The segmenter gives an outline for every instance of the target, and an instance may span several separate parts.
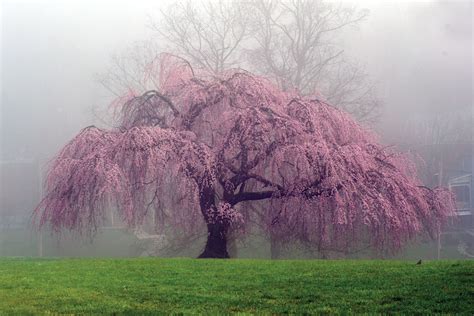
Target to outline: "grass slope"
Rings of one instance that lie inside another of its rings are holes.
[[[88,313],[109,314],[202,313],[274,313],[366,312],[387,313],[392,312],[411,313],[441,313],[474,314],[474,261],[447,261],[425,262],[421,265],[400,261],[319,261],[217,260],[174,259],[44,259],[0,258],[0,314],[37,314],[58,313],[77,314]]]

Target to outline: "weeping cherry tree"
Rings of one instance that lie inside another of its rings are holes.
[[[453,199],[446,189],[424,187],[417,178],[411,161],[405,156],[381,145],[374,134],[360,125],[346,113],[332,106],[317,96],[302,96],[296,91],[283,91],[267,80],[244,71],[227,71],[217,75],[194,71],[187,62],[171,55],[163,55],[159,67],[159,89],[136,95],[132,92],[115,102],[119,120],[116,128],[103,129],[92,126],[85,128],[62,149],[50,165],[45,184],[45,197],[35,211],[40,226],[47,225],[57,231],[64,229],[94,232],[100,225],[108,207],[116,207],[127,225],[133,227],[142,224],[150,211],[159,213],[174,230],[185,233],[207,229],[207,241],[200,257],[228,258],[227,245],[229,234],[237,231],[243,234],[247,232],[254,204],[258,203],[260,227],[283,242],[300,241],[320,249],[349,249],[366,243],[378,250],[398,250],[407,241],[421,234],[436,237],[442,224],[453,211]]]

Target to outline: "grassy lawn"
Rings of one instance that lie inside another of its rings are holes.
[[[152,258],[122,259],[50,259],[0,258],[0,314],[45,314],[52,313],[81,314],[85,313],[110,314],[202,313],[256,313],[260,314],[340,312],[413,313],[439,313],[474,314],[474,261],[439,261],[425,262],[421,265],[405,261],[359,261],[341,260],[337,261],[307,260],[294,261],[236,260],[156,259]]]

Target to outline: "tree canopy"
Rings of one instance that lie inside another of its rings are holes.
[[[422,233],[436,236],[442,223],[454,209],[451,194],[445,189],[424,187],[417,178],[412,163],[408,157],[382,145],[372,132],[360,125],[345,112],[332,106],[317,96],[302,96],[294,91],[283,91],[266,79],[241,70],[228,70],[217,75],[193,70],[187,61],[165,53],[161,56],[159,89],[136,95],[132,91],[114,104],[119,119],[117,128],[103,129],[91,126],[84,129],[62,149],[51,165],[46,179],[46,196],[36,210],[42,225],[49,223],[55,230],[74,229],[93,231],[100,223],[106,208],[114,204],[129,226],[139,225],[150,211],[157,212],[173,229],[185,232],[208,229],[207,243],[201,257],[228,257],[226,245],[230,231],[246,232],[252,215],[251,203],[257,203],[261,212],[260,223],[266,232],[286,241],[299,240],[320,249],[347,249],[366,242],[378,249],[398,249],[408,240]]]

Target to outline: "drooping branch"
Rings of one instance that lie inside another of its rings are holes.
[[[172,111],[174,116],[176,117],[180,116],[180,112],[177,109],[173,103],[169,98],[155,90],[150,90],[145,93],[141,96],[146,98],[146,102],[150,101],[153,97],[157,97],[166,103]]]
[[[270,190],[271,191],[251,192],[243,192],[239,193],[231,198],[231,200],[229,201],[231,205],[234,205],[240,202],[245,201],[254,201],[268,199],[274,196],[278,191]]]

